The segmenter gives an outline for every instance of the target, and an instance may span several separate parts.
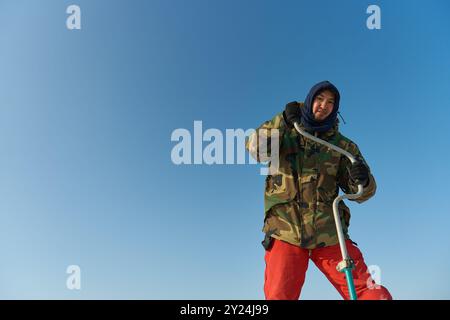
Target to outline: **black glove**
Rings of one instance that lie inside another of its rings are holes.
[[[284,112],[284,116],[286,123],[287,121],[288,126],[292,127],[293,126],[295,122],[300,123],[301,114],[299,102],[294,101],[287,104],[286,104]]]
[[[362,184],[364,188],[365,186],[366,188],[368,181],[369,183],[369,169],[367,165],[362,161],[361,160],[357,160],[351,167],[349,171],[349,174],[351,179],[358,184]]]

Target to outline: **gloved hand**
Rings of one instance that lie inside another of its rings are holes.
[[[369,181],[369,169],[366,164],[362,161],[361,160],[357,160],[351,167],[349,171],[350,178],[355,182],[358,184],[362,184],[364,188],[365,187]]]
[[[284,117],[288,125],[292,127],[293,126],[295,122],[300,123],[301,113],[299,103],[295,101],[286,104],[284,112]]]

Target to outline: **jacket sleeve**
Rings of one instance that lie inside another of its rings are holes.
[[[354,201],[361,203],[363,202],[375,195],[377,186],[374,176],[371,174],[370,169],[362,155],[358,147],[354,142],[350,141],[347,150],[349,152],[356,158],[362,161],[366,164],[369,169],[369,180],[366,186],[364,186],[363,194],[357,199],[349,199],[347,200]],[[339,166],[338,173],[338,185],[342,190],[343,192],[352,194],[357,192],[358,188],[356,183],[351,179],[349,175],[349,171],[351,166],[351,162],[346,156],[342,155]]]
[[[246,138],[246,142],[245,146],[253,158],[259,162],[265,162],[270,160],[272,151],[271,148],[272,143],[271,138],[277,136],[275,130],[278,130],[279,148],[281,147],[282,138],[288,127],[283,115],[283,112],[281,112],[271,119],[265,122],[254,131],[250,136]]]

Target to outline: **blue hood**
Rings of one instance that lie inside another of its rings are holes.
[[[327,81],[323,81],[314,85],[310,90],[304,102],[304,106],[301,110],[301,122],[303,126],[307,129],[311,131],[320,132],[324,132],[332,128],[336,121],[337,115],[339,108],[340,94],[338,90],[331,82]],[[321,92],[325,90],[329,90],[335,94],[335,101],[333,110],[327,118],[322,121],[316,121],[312,111],[314,98]]]

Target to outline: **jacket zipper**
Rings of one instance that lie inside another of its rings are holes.
[[[294,182],[296,190],[296,200],[300,206],[300,200],[301,200],[299,187],[298,184],[298,172],[297,170],[293,170]]]
[[[313,227],[315,231],[317,230],[316,227],[316,213],[318,205],[317,198],[314,204],[313,205],[313,212],[314,210],[313,219]],[[317,196],[317,187],[319,175],[319,168],[317,165],[317,174],[315,184],[316,182],[316,198]],[[318,137],[318,133],[316,130],[315,135],[316,139]],[[316,146],[317,148],[317,144],[316,142]]]
[[[302,215],[301,210],[301,198],[299,184],[299,174],[296,168],[294,168],[293,171],[294,182],[296,190],[296,194],[295,199],[298,205],[298,208],[300,216],[299,218],[300,222],[300,246],[302,245],[303,241],[303,231],[304,227]],[[301,138],[302,137],[298,136],[298,139],[299,149],[301,145]],[[297,160],[300,161],[300,156],[298,156]],[[296,167],[297,166],[297,162],[295,162]],[[300,152],[297,154],[300,155]]]

